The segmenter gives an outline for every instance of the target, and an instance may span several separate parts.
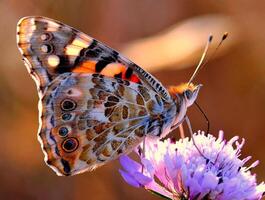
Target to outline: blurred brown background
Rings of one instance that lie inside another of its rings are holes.
[[[126,184],[118,173],[119,163],[115,161],[91,173],[87,173],[73,177],[57,177],[53,171],[44,164],[43,157],[36,135],[38,126],[37,94],[34,82],[28,74],[16,46],[16,23],[21,17],[29,15],[41,15],[56,19],[75,27],[122,52],[131,59],[153,73],[160,81],[166,85],[178,84],[188,80],[193,72],[209,33],[213,33],[217,42],[223,32],[228,31],[230,35],[214,59],[201,70],[195,81],[204,85],[199,96],[199,102],[210,119],[211,127],[211,133],[217,135],[219,129],[224,129],[226,140],[235,135],[246,138],[246,144],[243,151],[243,156],[252,155],[254,160],[261,160],[260,165],[253,170],[260,182],[265,179],[264,133],[265,99],[265,21],[265,1],[196,0],[192,1],[182,0],[104,0],[100,1],[96,0],[57,1],[49,0],[38,1],[30,0],[19,1],[13,0],[0,0],[0,43],[1,47],[0,110],[0,133],[1,137],[0,154],[0,193],[1,199],[27,199],[49,200],[62,199],[68,200],[77,199],[113,200],[120,199],[159,199],[141,189],[136,189]],[[195,108],[191,108],[189,114],[194,130],[205,129],[206,125],[204,118]],[[216,46],[214,42],[211,50]]]

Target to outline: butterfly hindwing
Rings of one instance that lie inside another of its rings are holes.
[[[24,58],[30,72],[38,82],[41,92],[47,85],[47,84],[60,74],[68,72],[98,73],[110,77],[116,77],[138,83],[144,82],[153,90],[154,90],[166,100],[170,100],[170,96],[161,83],[150,74],[132,62],[104,44],[69,26],[57,21],[43,17],[24,17],[18,24],[18,46]]]
[[[153,122],[157,122],[157,120],[153,120],[152,116],[163,111],[163,105],[155,97],[155,92],[148,92],[147,88],[136,83],[108,77],[99,74],[65,73],[54,80],[52,84],[48,87],[47,93],[42,101],[43,110],[42,121],[42,125],[39,136],[44,149],[46,162],[55,170],[58,175],[73,175],[87,170],[91,170],[106,163],[122,154],[130,152],[133,148],[141,142],[148,132],[154,131],[161,132],[164,124],[162,121],[154,126]]]

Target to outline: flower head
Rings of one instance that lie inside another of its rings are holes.
[[[171,199],[186,199],[190,200],[211,199],[226,200],[235,199],[233,200],[242,199],[251,200],[260,199],[265,191],[265,183],[257,184],[255,175],[251,174],[250,169],[255,167],[258,163],[258,160],[248,167],[244,166],[251,157],[240,159],[239,157],[244,140],[239,144],[237,136],[226,142],[223,138],[223,133],[221,130],[217,139],[211,135],[205,135],[203,131],[193,135],[197,146],[200,150],[200,153],[189,137],[173,143],[170,139],[162,141],[151,139],[147,139],[145,143],[145,153],[144,157],[138,154],[141,158],[141,162],[143,167],[138,163],[137,167],[132,166],[132,162],[137,163],[126,156],[121,157],[121,163],[125,170],[120,173],[130,185],[137,186],[124,177],[129,177],[136,182],[138,187],[142,186],[146,189],[162,195]]]

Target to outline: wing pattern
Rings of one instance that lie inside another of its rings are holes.
[[[72,175],[93,169],[119,157],[119,155],[128,153],[148,135],[159,136],[168,131],[173,121],[176,109],[168,92],[153,76],[114,50],[100,42],[75,29],[57,21],[42,17],[27,17],[19,20],[17,31],[17,40],[19,49],[29,72],[37,84],[40,99],[39,104],[40,117],[39,140],[45,155],[45,162],[59,175]]]
[[[43,148],[46,155],[46,162],[54,168],[58,174],[71,175],[87,170],[91,170],[116,158],[121,154],[130,152],[135,146],[139,144],[147,133],[160,134],[164,126],[167,126],[170,120],[164,121],[153,118],[163,112],[164,103],[157,95],[154,91],[150,91],[145,87],[136,83],[113,78],[108,78],[100,74],[66,73],[54,80],[49,87],[45,96],[42,101],[43,112],[42,119],[42,126],[40,132],[40,140],[43,144]]]

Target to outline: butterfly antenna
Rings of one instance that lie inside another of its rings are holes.
[[[202,55],[198,64],[195,70],[188,83],[189,86],[190,84],[193,80],[197,74],[197,73],[202,65],[202,64],[204,60],[206,55],[209,48],[210,43],[212,42],[213,37],[214,36],[210,35],[207,42]]]
[[[222,37],[219,43],[212,54],[210,55],[208,59],[206,59],[206,60],[201,67],[201,68],[207,64],[212,58],[214,58],[215,55],[218,50],[224,41],[228,36],[228,32],[225,32]]]
[[[221,40],[216,48],[214,53],[217,51],[223,42],[228,36],[228,32],[225,32],[223,35]],[[214,55],[213,53],[212,57]]]
[[[208,48],[209,45],[212,40],[213,37],[210,35],[207,43],[204,50],[203,54],[197,67],[196,68],[196,69],[193,74],[188,83],[188,85],[190,84],[198,73],[198,71],[208,63],[214,56],[224,41],[228,36],[228,32],[225,32],[222,37],[221,40],[217,46],[214,51],[204,63],[203,62],[204,58],[206,55]]]

